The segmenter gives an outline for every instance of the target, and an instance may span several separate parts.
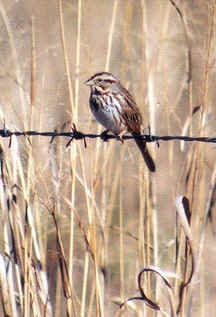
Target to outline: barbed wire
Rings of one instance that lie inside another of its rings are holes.
[[[11,138],[16,135],[17,137],[22,136],[28,137],[33,136],[38,136],[49,137],[51,138],[50,142],[53,142],[54,138],[63,136],[70,138],[70,139],[66,146],[69,146],[73,140],[84,140],[85,146],[86,146],[86,138],[92,139],[99,138],[105,142],[111,139],[115,139],[119,140],[118,136],[111,134],[105,131],[100,134],[84,133],[76,129],[74,124],[70,132],[59,132],[55,130],[48,132],[42,132],[30,130],[31,131],[11,131],[8,129],[0,129],[0,137],[5,138]],[[137,136],[130,135],[126,135],[122,136],[123,140],[135,139],[135,138],[144,140],[146,142],[153,142],[166,141],[177,140],[189,142],[199,142],[216,143],[216,137],[200,137],[178,136],[159,136],[148,134],[149,135],[145,134]]]

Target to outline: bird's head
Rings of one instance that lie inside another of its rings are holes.
[[[117,78],[110,73],[108,72],[99,72],[101,73],[97,73],[90,78],[85,82],[86,85],[91,87],[91,90],[93,90],[99,93],[102,93],[107,92],[112,85],[119,82]]]

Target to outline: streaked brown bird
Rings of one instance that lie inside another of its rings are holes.
[[[97,121],[105,127],[109,131],[118,136],[122,141],[122,135],[128,131],[134,136],[141,136],[141,131],[142,117],[134,99],[127,89],[123,87],[118,79],[112,74],[108,72],[101,72],[95,74],[84,83],[91,87],[91,92],[89,102],[91,110]],[[146,163],[151,172],[155,172],[155,164],[147,148],[146,142],[142,139],[134,139],[139,148]]]

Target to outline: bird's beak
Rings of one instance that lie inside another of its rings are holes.
[[[84,82],[84,84],[88,86],[90,86],[94,85],[94,84],[93,80],[90,79]]]

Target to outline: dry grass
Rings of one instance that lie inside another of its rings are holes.
[[[212,144],[167,142],[149,145],[156,160],[157,168],[155,175],[149,174],[134,144],[130,140],[123,145],[112,140],[104,144],[100,139],[88,141],[86,149],[81,141],[72,142],[70,148],[65,149],[66,139],[57,137],[51,145],[47,139],[33,136],[31,140],[13,137],[9,148],[7,139],[1,139],[0,158],[0,168],[1,243],[0,264],[1,316],[115,316],[210,316],[214,310],[215,292],[215,281],[214,267],[216,258],[214,245],[215,231],[215,191],[216,185],[215,150]],[[36,130],[40,131],[69,130],[73,121],[82,132],[93,132],[102,131],[100,126],[94,121],[88,106],[89,91],[82,83],[93,73],[104,70],[114,72],[135,96],[144,118],[144,127],[159,135],[215,136],[215,57],[214,53],[216,8],[214,1],[179,2],[179,13],[173,1],[89,0],[63,1],[10,1],[2,0],[0,6],[0,57],[1,73],[0,88],[0,109],[1,129],[5,123],[10,130]],[[182,204],[179,195],[187,196],[189,206]],[[193,114],[193,109],[198,106],[199,110]],[[141,284],[136,284],[139,275]],[[126,301],[135,297],[139,299]]]

